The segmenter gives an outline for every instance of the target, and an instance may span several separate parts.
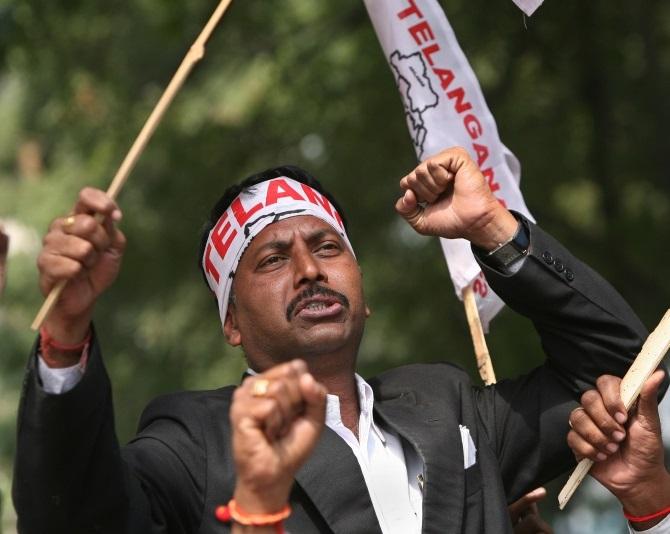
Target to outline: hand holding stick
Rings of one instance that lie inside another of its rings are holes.
[[[219,4],[200,34],[187,53],[163,94],[144,125],[118,170],[112,182],[107,191],[108,196],[115,200],[140,157],[167,109],[197,62],[203,58],[205,53],[205,45],[218,23],[233,0],[222,0]],[[67,282],[62,281],[52,289],[35,318],[31,326],[34,331],[38,330],[57,301]]]
[[[621,382],[621,398],[627,411],[637,399],[644,384],[658,367],[670,346],[670,308],[653,332],[649,335],[640,352]],[[558,496],[559,508],[562,510],[593,465],[593,461],[585,457],[580,461]]]

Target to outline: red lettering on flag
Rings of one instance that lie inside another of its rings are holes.
[[[435,40],[434,35],[430,26],[425,20],[419,23],[410,27],[409,32],[418,46],[426,42]]]
[[[232,242],[237,234],[237,230],[231,230],[231,225],[228,219],[228,212],[225,212],[223,216],[219,220],[213,230],[211,237],[213,244],[222,260],[224,258]]]
[[[483,297],[484,297],[488,294],[489,288],[488,284],[483,274],[484,273],[480,273],[473,283],[473,292]]]
[[[408,0],[408,7],[398,13],[397,15],[400,20],[402,20],[409,16],[414,15],[418,16],[418,18],[422,19],[423,15],[418,8],[414,0]]]
[[[476,143],[473,143],[473,148],[477,155],[477,162],[479,167],[481,168],[488,158],[489,154],[489,151],[487,146]]]
[[[493,194],[500,190],[500,185],[495,179],[494,172],[492,168],[488,168],[484,170],[483,169],[482,173],[487,180],[488,185]],[[505,200],[497,196],[496,197],[499,202],[503,207],[507,207]]]
[[[439,45],[434,43],[429,46],[423,48],[421,51],[428,62],[433,67],[434,63],[432,59],[432,55],[439,51],[440,51],[440,49]]]
[[[212,246],[208,243],[205,255],[205,272],[211,274],[218,285],[220,278],[219,273],[210,258]]]
[[[302,196],[287,184],[285,180],[281,179],[275,179],[269,182],[268,187],[265,204],[266,206],[274,204],[281,198],[289,197],[295,200],[305,200]]]
[[[464,125],[470,136],[474,141],[481,136],[483,131],[481,124],[477,117],[471,114],[467,114],[463,119]]]
[[[457,113],[462,113],[471,109],[472,105],[468,102],[464,102],[465,97],[465,93],[463,87],[459,87],[447,93],[447,97],[450,99],[456,99],[455,106]]]
[[[444,90],[448,89],[449,86],[455,77],[453,71],[449,69],[435,68],[434,67],[433,71],[438,77],[440,80],[441,88]]]
[[[239,226],[243,226],[253,214],[262,208],[264,206],[260,203],[258,203],[252,207],[249,211],[246,211],[239,197],[232,202],[231,207],[233,213],[239,225]]]

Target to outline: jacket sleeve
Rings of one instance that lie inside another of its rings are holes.
[[[646,329],[621,296],[599,275],[572,255],[567,249],[538,227],[529,222],[531,249],[517,273],[506,275],[483,264],[482,267],[491,286],[508,306],[531,320],[539,334],[547,358],[544,364],[527,375],[514,379],[502,380],[496,385],[475,390],[476,401],[490,442],[497,452],[508,501],[514,501],[530,489],[544,483],[571,468],[576,463],[567,443],[568,417],[583,391],[593,388],[598,377],[603,374],[623,376],[638,353],[647,334]]]
[[[18,529],[21,534],[64,533],[138,533],[191,532],[193,517],[184,513],[184,507],[171,507],[174,492],[189,493],[188,503],[202,498],[202,488],[196,482],[204,465],[193,450],[187,463],[179,459],[178,443],[199,441],[193,430],[176,422],[179,417],[164,421],[160,432],[147,431],[145,439],[137,439],[121,451],[115,433],[111,386],[94,334],[86,370],[81,380],[72,390],[60,395],[46,393],[42,388],[37,370],[36,343],[28,364],[19,409],[17,447],[14,470],[13,497],[18,517]],[[189,525],[181,530],[167,529],[166,523],[177,516],[176,525]]]

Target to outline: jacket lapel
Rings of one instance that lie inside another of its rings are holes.
[[[381,534],[377,519],[358,461],[349,447],[336,433],[326,426],[314,451],[308,460],[298,472],[296,476],[297,483],[303,488],[335,534],[346,534],[363,531],[370,534]]]
[[[464,495],[464,461],[459,426],[460,405],[452,406],[447,399],[461,399],[457,392],[445,392],[444,396],[436,400],[426,401],[417,401],[417,394],[410,390],[390,387],[385,387],[383,382],[372,383],[375,393],[375,410],[385,425],[393,429],[416,449],[424,463],[423,510],[422,533],[460,532],[463,519]]]

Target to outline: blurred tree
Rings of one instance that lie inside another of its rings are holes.
[[[437,242],[409,234],[392,212],[399,179],[415,162],[396,89],[361,1],[285,0],[281,2],[235,2],[208,46],[207,55],[175,102],[121,196],[129,245],[122,276],[97,309],[97,322],[114,385],[120,440],[127,441],[146,402],[158,393],[184,388],[209,388],[237,380],[244,367],[240,354],[224,346],[213,302],[197,271],[198,230],[209,208],[228,184],[263,168],[290,161],[313,171],[344,204],[364,273],[367,296],[373,311],[361,352],[360,370],[364,376],[401,363],[449,358],[476,374],[463,311],[453,292]],[[517,154],[524,167],[522,190],[538,221],[609,278],[651,327],[670,302],[669,249],[663,245],[670,222],[670,182],[664,157],[670,153],[670,107],[664,102],[670,82],[670,4],[657,0],[620,4],[547,1],[532,19],[524,20],[511,1],[444,0],[444,6],[461,43],[478,74],[505,143]],[[78,189],[87,183],[105,188],[149,112],[216,2],[149,0],[109,1],[1,0],[0,11],[0,216],[25,229],[10,261],[12,270],[0,311],[0,491],[7,494],[14,442],[15,413],[25,358],[34,337],[27,328],[42,299],[36,288],[34,232],[43,233],[50,219],[68,211]],[[489,342],[499,378],[516,374],[542,360],[540,346],[527,320],[504,311],[493,323]]]

